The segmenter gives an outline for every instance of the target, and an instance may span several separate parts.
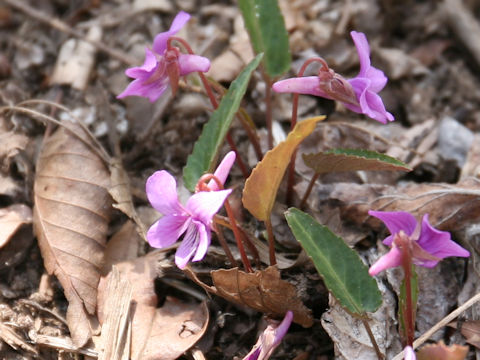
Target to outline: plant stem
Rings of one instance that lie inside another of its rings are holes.
[[[232,151],[234,151],[236,155],[236,159],[240,169],[245,179],[247,179],[250,173],[247,169],[247,167],[244,162],[240,156],[237,148],[232,138],[230,133],[227,133],[226,138]],[[212,88],[205,75],[201,71],[197,71],[198,74],[201,80],[208,97],[214,109],[217,109],[219,104],[213,92]],[[186,41],[181,38],[175,37],[170,37],[167,42],[167,48],[172,46],[172,41],[176,41],[182,44],[189,54],[193,55],[195,54],[192,49]]]
[[[320,175],[319,173],[315,173],[312,177],[309,183],[307,190],[306,190],[299,206],[299,209],[302,209],[305,205],[308,198],[311,192],[316,181]]]
[[[287,205],[291,205],[293,200],[293,189],[295,177],[295,165],[297,150],[295,150],[292,154],[288,170],[287,180],[286,201]],[[293,130],[297,123],[299,94],[293,93],[292,104],[291,130]],[[318,62],[328,69],[326,62],[321,58],[317,57],[306,60],[300,69],[298,73],[298,77],[302,77],[306,69],[312,62]]]
[[[376,353],[377,357],[379,360],[383,360],[384,358],[384,356],[380,350],[377,343],[369,324],[365,316],[362,316],[361,320],[366,330],[372,344]]]
[[[411,267],[412,265],[410,256],[405,256],[405,250],[402,259],[402,266],[404,270],[405,282],[405,297],[406,295],[405,304],[404,319],[407,341],[407,346],[413,346],[415,320],[414,319],[415,315],[413,309],[412,298],[411,275]]]
[[[269,256],[270,266],[276,265],[275,244],[273,230],[271,222],[271,218],[269,217],[265,222],[266,227],[267,231],[269,250]]]
[[[227,214],[229,218],[237,245],[246,272],[253,272],[250,262],[245,252],[242,240],[242,234],[237,226],[235,218],[232,210],[229,203],[228,198],[224,204]]]
[[[228,245],[223,234],[221,227],[216,226],[216,223],[214,223],[215,229],[216,232],[220,243],[224,251],[232,266],[233,267],[238,267],[238,264],[230,250]]]
[[[272,81],[265,71],[262,71],[263,78],[265,82],[266,87],[265,92],[265,101],[266,109],[265,114],[266,120],[266,124],[268,136],[268,148],[271,149],[273,148],[273,140],[272,117],[272,93],[271,91]]]

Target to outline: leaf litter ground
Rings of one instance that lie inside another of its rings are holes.
[[[166,28],[178,9],[190,12],[195,19],[182,36],[213,61],[211,76],[227,86],[253,57],[235,5],[198,0],[113,2],[85,1],[38,1],[36,19],[18,7],[25,1],[6,1],[0,4],[0,106],[10,106],[29,99],[41,99],[63,104],[87,125],[103,149],[119,158],[128,175],[107,176],[118,163],[108,162],[91,139],[47,126],[26,110],[0,113],[0,224],[5,224],[0,231],[0,359],[71,359],[97,355],[91,343],[78,353],[70,351],[84,341],[85,331],[98,335],[93,296],[88,287],[115,266],[117,273],[128,272],[137,288],[124,288],[124,296],[138,303],[129,332],[146,336],[132,336],[131,349],[147,348],[145,358],[160,358],[156,344],[172,342],[180,346],[169,350],[165,358],[179,356],[200,338],[195,348],[186,357],[203,355],[210,360],[245,356],[265,325],[261,314],[231,299],[206,295],[204,290],[171,266],[172,252],[152,254],[127,218],[150,225],[158,216],[149,208],[144,191],[145,179],[157,169],[167,169],[178,178],[207,118],[208,101],[191,81],[173,98],[167,96],[153,104],[138,98],[114,100],[128,82],[122,71],[133,61],[139,63],[152,36]],[[431,273],[419,272],[421,292],[418,308],[417,336],[422,334],[452,310],[478,292],[480,285],[477,277],[479,200],[480,88],[477,83],[480,55],[474,45],[480,19],[480,6],[474,2],[428,1],[407,4],[384,1],[280,1],[289,33],[295,72],[302,62],[316,53],[326,59],[339,71],[355,73],[357,68],[347,34],[351,29],[367,33],[372,43],[373,62],[391,79],[383,94],[387,109],[395,114],[397,121],[384,127],[342,110],[335,111],[333,103],[304,96],[300,100],[300,117],[329,116],[302,145],[302,153],[316,154],[334,148],[374,150],[396,158],[413,168],[413,172],[354,172],[320,175],[305,208],[358,251],[371,264],[385,250],[376,240],[382,238],[381,226],[365,214],[368,209],[409,211],[418,215],[429,212],[433,224],[453,233],[455,239],[472,252],[471,262],[447,260]],[[333,358],[334,351],[345,359],[367,359],[372,349],[360,326],[327,293],[311,262],[298,256],[299,247],[282,219],[284,210],[277,202],[272,211],[272,222],[282,250],[277,255],[282,279],[295,286],[298,298],[313,312],[314,324],[309,330],[294,324],[273,357],[279,359]],[[400,349],[395,320],[396,294],[400,284],[398,272],[393,271],[380,278],[384,304],[371,320],[372,329],[392,358]],[[242,104],[258,127],[263,127],[263,89],[259,74],[254,74]],[[209,271],[225,267],[226,258],[215,244],[202,264],[193,267],[198,278],[210,286]],[[38,13],[46,14],[46,20],[58,17],[84,37],[99,41],[106,48],[89,47],[38,18]],[[290,111],[288,98],[275,96],[274,117],[287,130]],[[42,104],[23,106],[56,119],[69,118],[67,111]],[[250,152],[246,133],[233,121],[233,137],[245,159]],[[441,329],[432,339],[464,345],[465,339],[459,331]],[[297,158],[300,180],[295,189],[302,195],[314,171]],[[32,213],[51,229],[34,238],[32,230]],[[82,239],[74,246],[62,243],[60,231],[75,231]],[[57,143],[53,156],[39,146],[49,135]],[[171,316],[170,332],[159,333],[156,321]],[[475,307],[463,313],[461,320],[477,320]],[[251,234],[262,229],[245,217],[244,224]],[[40,246],[58,252],[47,260],[41,257]],[[108,191],[120,203],[117,210],[110,207],[107,198]],[[259,246],[259,259],[268,259],[268,250]],[[241,175],[237,168],[230,182],[240,184]],[[69,276],[61,275],[64,266],[77,268]],[[122,347],[128,337],[113,331]],[[81,182],[82,174],[91,179],[95,173],[99,181]],[[71,311],[79,302],[86,311]],[[62,166],[75,171],[62,175]],[[77,335],[72,329],[72,321],[79,327]],[[83,256],[89,265],[77,264]],[[114,282],[109,288],[123,288]],[[63,152],[61,142],[69,144]],[[474,322],[468,330],[475,331]]]

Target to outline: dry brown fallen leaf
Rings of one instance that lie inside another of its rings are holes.
[[[132,284],[133,314],[132,321],[131,360],[172,360],[178,358],[201,338],[206,330],[209,318],[208,310],[205,303],[197,304],[185,303],[168,296],[162,307],[157,308],[158,300],[154,290],[154,281],[157,275],[156,267],[159,260],[165,255],[155,252],[128,262],[117,263],[116,267],[119,271],[121,277],[125,278]],[[98,291],[99,317],[103,318],[108,310],[103,305],[105,294],[105,284],[109,277],[102,279]]]
[[[449,346],[445,345],[441,340],[438,344],[430,344],[423,347],[417,352],[416,356],[417,360],[464,360],[466,357],[469,349],[468,346],[463,346],[456,344]]]
[[[7,243],[19,229],[22,225],[29,224],[32,222],[32,213],[31,209],[27,206],[22,204],[17,204],[4,208],[0,209],[0,248],[7,244]]]
[[[367,184],[339,183],[331,185],[320,185],[313,191],[308,204],[314,212],[323,212],[326,205],[327,209],[330,204],[335,204],[341,211],[342,219],[351,221],[356,224],[361,225],[368,219],[368,210],[387,211],[408,211],[418,218],[425,214],[429,213],[429,220],[432,225],[443,230],[454,231],[463,229],[466,225],[477,222],[480,215],[480,181],[472,178],[463,180],[456,184],[437,183],[433,184],[425,183],[410,183],[396,187],[376,184]],[[324,196],[315,196],[315,192]],[[374,222],[380,226],[380,222]]]
[[[480,350],[480,320],[469,320],[460,324],[460,327],[457,322],[453,322],[448,325],[458,329],[459,329],[462,335],[466,338],[466,342],[474,346]]]
[[[34,189],[34,227],[46,268],[49,274],[56,275],[64,289],[65,295],[69,303],[66,317],[73,341],[76,346],[83,346],[91,338],[90,316],[96,313],[97,289],[100,276],[111,209],[111,198],[108,192],[110,177],[108,168],[95,150],[96,148],[82,127],[71,123],[69,131],[62,127],[45,139],[37,162]]]
[[[281,279],[278,269],[273,266],[269,266],[266,270],[258,271],[251,273],[246,273],[236,268],[226,270],[222,269],[210,272],[218,295],[223,297],[228,300],[249,307],[273,317],[282,318],[289,309],[294,313],[294,322],[306,327],[313,326],[313,321],[311,310],[306,308],[298,296],[295,286]]]

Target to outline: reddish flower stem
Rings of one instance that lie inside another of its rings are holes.
[[[262,75],[265,82],[266,87],[265,94],[265,101],[266,109],[265,114],[266,120],[266,124],[268,136],[268,148],[271,149],[273,148],[273,140],[272,117],[272,93],[271,91],[272,81],[265,71],[262,69]]]
[[[307,190],[306,190],[299,206],[299,209],[302,209],[305,205],[308,198],[311,192],[316,181],[320,175],[319,173],[315,173],[311,179],[307,188]]]
[[[412,276],[412,258],[411,249],[409,245],[409,239],[407,235],[403,234],[398,237],[398,241],[400,244],[402,251],[402,267],[404,271],[405,291],[405,308],[403,309],[405,330],[407,341],[406,346],[413,346],[414,335],[415,327],[415,313],[413,308],[412,293],[412,286],[411,282]]]
[[[238,267],[238,263],[237,262],[233,256],[223,234],[221,227],[216,226],[215,219],[214,217],[214,227],[215,231],[217,234],[219,242],[221,245],[224,251],[232,266],[233,267]]]
[[[292,205],[293,199],[293,189],[295,177],[295,165],[297,150],[295,150],[292,155],[288,169],[287,182],[286,201],[287,205]],[[298,108],[299,94],[295,93],[293,94],[292,103],[291,131],[296,126],[298,114]],[[310,64],[314,62],[318,62],[322,64],[322,66],[328,69],[328,66],[325,61],[321,58],[317,57],[306,60],[300,69],[298,73],[298,77],[303,76],[306,69]]]
[[[247,179],[249,175],[250,171],[247,170],[247,167],[240,156],[237,148],[232,138],[230,133],[227,133],[226,138],[231,150],[235,152],[238,165],[245,179]],[[198,74],[199,75],[205,90],[214,109],[217,109],[219,104],[206,77],[203,73],[199,71]],[[173,40],[181,43],[188,53],[192,55],[196,55],[195,54],[192,49],[186,41],[181,38],[175,37],[170,37],[167,41],[167,49],[173,46],[171,44]]]
[[[270,217],[265,222],[266,227],[267,231],[269,250],[269,258],[270,266],[276,265],[275,244],[273,230]]]
[[[237,245],[244,267],[247,272],[253,272],[250,262],[245,252],[242,240],[242,234],[238,228],[234,214],[230,206],[228,198],[223,202],[232,228]],[[210,191],[206,182],[210,180],[214,180],[220,190],[224,188],[222,183],[215,175],[211,174],[204,174],[199,180],[196,186],[196,191]]]

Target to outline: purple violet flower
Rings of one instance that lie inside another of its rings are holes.
[[[164,216],[154,223],[147,232],[147,240],[152,247],[163,248],[171,246],[185,233],[184,237],[175,255],[175,263],[181,269],[185,268],[189,261],[199,261],[203,259],[210,244],[211,236],[212,218],[217,213],[232,190],[219,190],[217,184],[209,183],[209,188],[213,191],[200,191],[191,196],[184,207],[178,200],[175,178],[163,169],[154,173],[146,182],[146,194],[152,206]],[[235,160],[235,152],[229,152],[221,162],[214,174],[223,185]]]
[[[284,318],[281,322],[273,320],[269,320],[270,323],[260,336],[256,343],[252,349],[242,360],[267,360],[272,354],[275,349],[276,349],[287,332],[290,326],[293,319],[293,311],[287,311]]]
[[[148,98],[152,102],[156,101],[163,93],[170,84],[176,90],[179,76],[183,76],[196,71],[207,72],[210,67],[210,61],[206,58],[201,56],[189,54],[181,54],[177,48],[167,49],[167,43],[168,39],[176,34],[185,24],[191,18],[188,13],[181,11],[177,15],[173,21],[169,30],[156,35],[153,45],[153,50],[146,48],[145,53],[145,60],[143,65],[139,67],[133,67],[126,70],[124,74],[134,79],[127,87],[117,98],[123,98],[127,96],[140,96]]]
[[[431,268],[437,265],[439,261],[447,257],[455,256],[460,257],[469,257],[470,253],[452,240],[449,232],[441,231],[434,228],[428,223],[428,214],[424,214],[421,225],[418,224],[414,216],[407,212],[391,212],[369,211],[368,214],[382,220],[392,234],[382,241],[386,245],[391,246],[391,250],[372,265],[369,270],[369,274],[373,276],[384,270],[401,265],[402,261],[402,246],[406,237],[411,250],[413,264],[424,267]]]
[[[378,94],[385,86],[387,82],[387,78],[382,71],[371,66],[370,57],[370,48],[365,34],[352,30],[351,35],[356,47],[360,62],[360,70],[358,75],[354,78],[347,80],[324,65],[320,70],[318,76],[297,77],[279,81],[273,84],[273,90],[280,93],[289,92],[313,95],[333,100],[337,100],[343,103],[345,107],[354,112],[364,114],[373,119],[385,124],[389,121],[393,121],[394,117],[391,113],[387,112],[381,98]]]

